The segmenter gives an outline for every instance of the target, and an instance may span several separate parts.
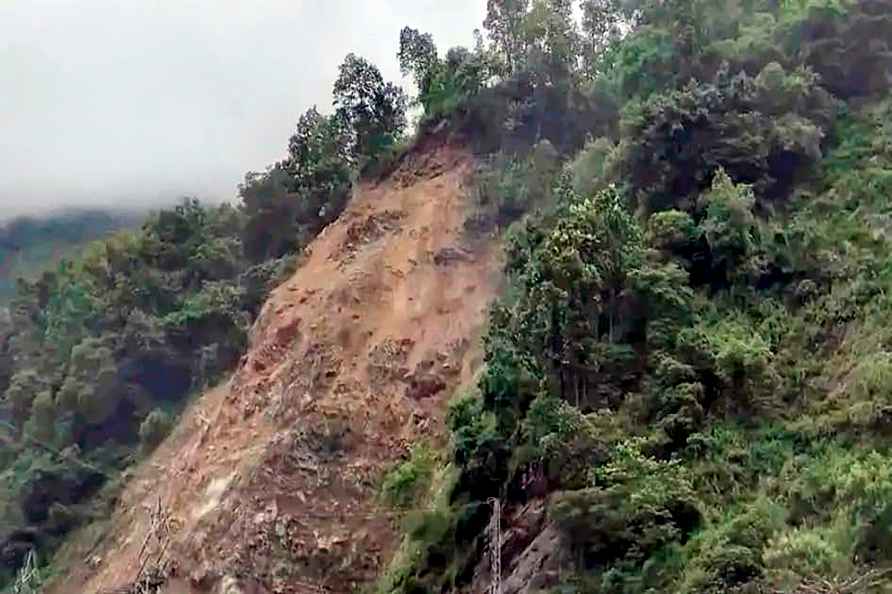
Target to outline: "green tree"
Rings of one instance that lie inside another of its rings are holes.
[[[755,197],[751,188],[744,185],[735,185],[723,169],[719,169],[714,178],[711,189],[700,197],[699,205],[705,212],[705,217],[701,224],[715,267],[732,277],[736,275],[737,269],[753,255],[757,245],[756,240],[757,231],[753,209],[755,205]]]
[[[4,400],[11,410],[14,419],[20,424],[25,422],[31,413],[33,400],[47,388],[44,380],[35,369],[20,368],[13,375],[4,396]]]
[[[657,460],[641,452],[641,444],[633,441],[622,443],[616,447],[609,462],[593,473],[593,485],[585,490],[557,493],[548,513],[569,537],[573,546],[590,559],[601,562],[625,558],[640,564],[652,553],[669,542],[684,540],[701,521],[694,490],[689,475],[680,463]]]
[[[123,387],[118,378],[118,371],[111,348],[100,339],[87,338],[72,349],[69,371],[59,393],[59,403],[64,409],[79,414],[90,424],[101,424],[114,414],[124,394]]]
[[[569,78],[575,74],[579,57],[581,41],[573,14],[573,3],[569,0],[533,0],[529,13],[524,17],[523,28],[527,58],[527,68],[538,77],[542,77],[550,84],[568,84]]]
[[[622,35],[622,26],[625,20],[623,10],[622,3],[617,0],[582,0],[580,7],[582,14],[582,28],[581,51],[584,71],[590,79],[602,72],[604,58],[603,54],[618,42]]]
[[[264,173],[253,172],[246,174],[244,182],[239,188],[243,211],[246,217],[243,239],[245,254],[250,260],[257,262],[273,257],[279,257],[294,247],[296,242],[295,222],[298,197],[289,191],[294,180],[281,167],[275,167]]]
[[[161,443],[171,430],[173,425],[173,421],[169,415],[160,409],[153,409],[146,417],[140,425],[139,430],[140,443],[144,453],[149,453]]]
[[[30,428],[33,437],[45,444],[54,442],[55,434],[56,408],[52,393],[48,391],[44,391],[37,395],[33,401],[30,422]]]
[[[424,99],[431,91],[436,78],[439,74],[440,62],[436,47],[432,35],[428,33],[422,34],[417,30],[406,26],[400,34],[398,57],[401,71],[404,76],[412,74],[424,104]]]
[[[334,102],[338,116],[348,123],[354,135],[354,153],[357,157],[374,160],[398,141],[406,125],[406,113],[407,99],[401,88],[393,84],[385,82],[378,68],[366,60],[351,53],[347,55],[339,70],[339,75],[333,88]]]
[[[484,26],[504,66],[503,74],[510,75],[515,73],[524,66],[526,52],[524,31],[523,33],[524,21],[529,9],[529,0],[488,0],[486,17],[484,21]]]
[[[516,331],[527,352],[555,374],[561,395],[578,403],[585,401],[592,379],[606,369],[620,369],[625,350],[615,346],[632,334],[635,321],[623,317],[624,303],[630,296],[630,275],[644,265],[643,235],[635,218],[625,209],[622,196],[616,188],[608,188],[593,198],[573,199],[554,227],[539,238],[534,238],[530,251],[518,252],[519,281],[523,291],[515,310]]]

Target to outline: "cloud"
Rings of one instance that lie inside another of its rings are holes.
[[[245,171],[261,169],[283,155],[288,137],[301,112],[316,103],[324,111],[329,109],[331,88],[343,57],[351,50],[377,63],[387,79],[400,78],[396,56],[399,30],[406,24],[433,33],[440,48],[472,44],[472,31],[483,20],[483,0],[137,0],[7,0],[0,7],[0,217],[67,206],[155,203],[188,194],[210,199],[232,199]]]

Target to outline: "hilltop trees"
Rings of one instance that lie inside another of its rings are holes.
[[[279,258],[305,243],[340,214],[347,201],[356,169],[366,169],[386,159],[401,139],[406,125],[407,100],[401,88],[384,81],[377,67],[355,54],[349,54],[341,66],[333,89],[335,113],[323,116],[314,105],[301,116],[289,141],[287,157],[264,172],[249,172],[239,188],[243,212],[246,218],[242,235],[245,253],[250,260],[258,263],[271,258]]]
[[[438,71],[441,65],[436,46],[431,34],[427,33],[422,34],[417,30],[406,26],[400,33],[399,48],[397,56],[403,76],[412,74],[419,91],[419,95],[423,97],[430,94],[435,78],[439,75]]]
[[[525,52],[524,22],[527,15],[530,0],[488,0],[486,18],[483,24],[493,44],[494,52],[499,58],[501,63],[500,72],[505,75],[512,75],[524,66]]]
[[[407,100],[401,88],[391,83],[386,83],[377,67],[352,53],[347,55],[339,70],[339,75],[334,85],[333,91],[336,113],[349,127],[352,132],[354,144],[351,151],[355,157],[374,161],[397,142],[405,128]]]

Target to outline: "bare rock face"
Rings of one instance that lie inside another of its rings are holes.
[[[502,594],[535,594],[560,585],[561,569],[565,553],[558,530],[547,518],[545,499],[538,499],[506,512],[503,521],[502,564],[503,568],[502,583]],[[472,586],[466,593],[486,592],[493,580],[489,572],[490,560],[485,554],[475,570]]]
[[[522,553],[512,563],[512,570],[507,579],[503,579],[503,594],[530,594],[558,586],[560,578],[560,559],[561,555],[560,536],[554,526],[549,524],[542,530]]]

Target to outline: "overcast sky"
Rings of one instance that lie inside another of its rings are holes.
[[[472,45],[472,31],[482,23],[485,0],[0,0],[0,218],[62,206],[163,202],[187,194],[209,199],[232,199],[246,170],[260,170],[283,155],[290,132],[301,112],[316,103],[322,111],[330,110],[330,90],[343,57],[352,50],[376,63],[389,80],[400,77],[396,56],[399,30],[406,24],[433,33],[441,52],[454,45]]]

